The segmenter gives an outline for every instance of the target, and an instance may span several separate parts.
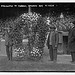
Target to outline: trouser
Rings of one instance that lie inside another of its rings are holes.
[[[50,45],[49,49],[49,53],[51,61],[57,60],[57,49],[53,49],[52,45]]]
[[[10,53],[10,60],[12,60],[12,46],[9,47]]]
[[[10,60],[10,56],[9,47],[10,46],[6,45],[6,51],[8,59]]]
[[[12,46],[6,45],[6,50],[7,56],[9,60],[12,60]]]
[[[72,60],[74,63],[75,59],[75,52],[71,52]]]

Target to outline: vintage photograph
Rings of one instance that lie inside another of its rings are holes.
[[[13,3],[0,3],[0,72],[75,72],[75,32],[75,3],[53,3],[47,2],[41,3],[43,2],[37,3],[24,3],[26,2],[20,3],[15,2]]]

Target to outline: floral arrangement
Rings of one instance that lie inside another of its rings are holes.
[[[38,39],[38,46],[39,48],[43,48],[44,46],[44,45],[46,38],[47,35],[46,35],[49,29],[49,27],[46,23],[45,19],[46,18],[40,17],[37,22],[37,27]]]
[[[28,45],[22,46],[24,45],[18,45],[14,47],[14,50],[16,57],[21,57],[19,58],[24,57],[28,55],[27,46]]]
[[[29,49],[30,53],[29,51],[30,59],[31,57],[38,58],[36,57],[40,58],[42,56],[43,52],[44,45],[46,37],[46,34],[48,30],[48,26],[45,21],[45,18],[41,16],[41,15],[34,12],[35,13],[28,14],[30,13],[25,13],[20,16],[22,19],[22,23],[23,21],[26,26],[22,27],[25,29],[27,28],[25,28],[27,25],[29,33],[28,32],[29,36],[29,39],[28,37],[29,43],[28,41]]]
[[[15,27],[14,27],[15,29],[13,30],[13,35],[12,35],[12,38],[16,39],[18,43],[17,44],[22,43],[19,41],[22,40],[22,37],[21,37],[22,35],[28,35],[28,47],[29,47],[29,53],[30,53],[29,55],[30,55],[30,58],[32,57],[32,54],[34,58],[36,58],[36,55],[38,57],[42,56],[42,52],[44,51],[40,47],[38,47],[40,43],[38,42],[39,39],[36,41],[37,37],[36,37],[36,33],[40,31],[40,34],[42,30],[41,31],[40,30],[38,30],[40,28],[38,26],[39,25],[41,29],[43,29],[43,26],[42,26],[43,24],[42,25],[40,23],[38,23],[40,20],[44,18],[42,18],[40,19],[41,15],[36,13],[35,12],[30,14],[29,13],[25,13],[21,15],[21,16],[14,21],[15,22]],[[20,53],[20,54],[24,52],[22,52],[23,51],[23,49],[19,48],[18,49],[16,48],[16,52]],[[34,45],[35,45],[35,48],[34,48]],[[34,51],[35,51],[35,54],[34,54]],[[23,32],[22,34],[21,32]],[[35,41],[37,42],[35,43]],[[38,47],[38,49],[36,47]],[[37,24],[39,24],[37,25]],[[45,31],[45,29],[44,30]],[[39,43],[37,44],[37,43]],[[39,20],[40,19],[40,20]],[[43,22],[42,22],[43,23]],[[41,26],[40,26],[41,25]],[[42,27],[41,26],[42,26]],[[42,36],[42,35],[41,35]],[[38,53],[37,53],[38,52]],[[41,54],[40,53],[41,53]]]
[[[25,13],[21,15],[20,17],[22,19],[22,21],[24,23],[23,30],[24,30],[24,33],[26,35],[26,33],[29,34],[32,31],[32,32],[35,32],[36,30],[37,21],[41,16],[41,15],[34,12],[34,13],[30,13],[30,14],[29,13]],[[28,33],[27,32],[28,32]]]
[[[33,47],[33,48],[30,53],[30,55],[33,59],[37,59],[41,58],[43,54],[43,50],[41,50],[41,49],[37,47]]]
[[[48,26],[45,21],[45,18],[41,17],[37,20],[36,30],[36,34],[34,35],[34,39],[33,44],[31,41],[32,47],[33,45],[32,50],[30,47],[30,57],[32,57],[34,59],[38,59],[42,57],[43,53],[44,46],[46,38],[46,33],[47,33],[49,28],[48,27]]]
[[[19,48],[15,48],[14,50],[16,55],[18,56],[16,57],[24,57],[25,48],[23,49]]]
[[[41,15],[34,12],[35,13],[32,13],[28,14],[30,13],[25,13],[20,16],[23,20],[21,21],[27,20],[31,21],[29,22],[34,21],[38,21],[36,20],[40,17],[38,16],[42,16]]]

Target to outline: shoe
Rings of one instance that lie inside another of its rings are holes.
[[[72,60],[71,62],[75,62],[75,61]]]
[[[71,61],[71,63],[75,63],[75,61]]]

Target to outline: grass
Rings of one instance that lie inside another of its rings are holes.
[[[7,57],[5,56],[0,56],[0,71],[18,71],[16,72],[21,71],[25,71],[23,72],[29,71],[27,72],[32,71],[40,71],[38,72],[43,71],[50,71],[48,72],[54,71],[52,72],[56,71],[56,72],[60,71],[58,72],[63,71],[75,71],[75,63],[71,63],[71,56],[69,55],[58,55],[57,60],[57,62],[55,63],[51,61],[49,61],[50,57],[49,59],[49,53],[47,52],[49,52],[46,46],[44,49],[44,54],[43,58],[39,61],[33,61],[29,59],[25,58],[14,58],[13,56],[13,61],[8,61]]]

